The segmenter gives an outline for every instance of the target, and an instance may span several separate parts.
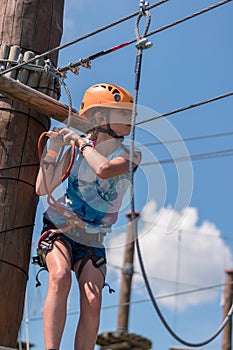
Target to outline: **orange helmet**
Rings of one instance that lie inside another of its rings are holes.
[[[94,85],[87,89],[85,93],[80,107],[79,114],[81,117],[86,119],[85,112],[90,109],[94,107],[98,107],[119,108],[125,109],[132,110],[133,106],[133,98],[131,94],[126,90],[119,86],[112,84],[103,83]]]

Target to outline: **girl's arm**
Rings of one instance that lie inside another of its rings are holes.
[[[50,145],[46,155],[43,159],[37,178],[36,185],[36,193],[39,195],[49,194],[57,185],[61,183],[61,179],[69,165],[70,159],[69,151],[67,151],[59,163],[54,167],[56,156],[62,146],[69,144],[74,141],[76,146],[82,149],[82,154],[92,170],[101,178],[105,179],[117,176],[128,172],[130,163],[129,160],[129,154],[125,152],[121,155],[111,160],[109,160],[95,149],[91,147],[81,147],[86,144],[85,140],[73,131],[69,129],[64,128],[55,133],[50,131]],[[134,169],[138,166],[141,160],[141,152],[135,152],[134,157]]]
[[[130,166],[129,155],[125,152],[121,155],[111,160],[109,160],[95,149],[90,147],[85,147],[83,150],[83,155],[89,165],[96,174],[101,178],[105,179],[117,176],[128,172]],[[135,152],[134,157],[134,169],[138,166],[141,160],[141,152]]]
[[[61,182],[61,180],[65,173],[70,163],[70,154],[69,150],[67,151],[59,162],[60,163],[56,163],[56,159],[59,152],[61,148],[68,145],[72,142],[77,142],[80,138],[80,144],[84,143],[84,140],[77,134],[71,130],[67,129],[58,129],[55,131],[51,131],[47,134],[50,138],[50,144],[45,156],[41,160],[41,165],[38,174],[36,182],[36,193],[39,195],[44,195],[49,193],[55,189]]]

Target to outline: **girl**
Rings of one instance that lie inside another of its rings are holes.
[[[103,242],[105,234],[111,230],[111,226],[116,222],[119,209],[129,181],[129,151],[123,143],[124,137],[130,134],[133,100],[132,96],[124,89],[116,85],[103,83],[92,86],[85,92],[80,109],[80,117],[89,121],[93,128],[90,138],[84,138],[68,128],[64,128],[49,132],[50,140],[49,147],[43,160],[37,177],[36,190],[38,195],[48,194],[54,189],[70,163],[70,151],[66,152],[61,160],[57,164],[56,159],[60,149],[71,143],[75,143],[76,149],[74,162],[68,178],[68,184],[65,194],[53,205],[52,203],[44,214],[44,225],[43,232],[59,229],[64,233],[54,235],[52,239],[45,236],[41,243],[45,264],[49,274],[48,292],[44,308],[44,333],[46,350],[58,350],[60,344],[65,323],[67,299],[71,286],[71,270],[75,272],[79,284],[80,296],[80,316],[76,333],[74,350],[93,350],[95,345],[99,326],[102,288],[104,284],[106,271],[106,257]],[[139,152],[134,153],[134,169],[140,162],[141,156]],[[50,247],[45,249],[43,244],[46,240]]]

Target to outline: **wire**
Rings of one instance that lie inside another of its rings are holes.
[[[232,281],[227,283],[220,283],[218,284],[201,287],[196,288],[184,291],[173,293],[166,294],[158,296],[155,296],[156,300],[160,300],[172,297],[174,297],[188,294],[197,293],[203,291],[214,289],[226,286],[227,285],[232,285]],[[145,298],[147,299],[142,299],[128,302],[105,306],[102,307],[102,310],[106,310],[110,309],[117,308],[122,305],[133,305],[149,302],[152,300],[150,298]],[[67,313],[67,316],[71,316],[79,314],[79,311],[75,311]],[[43,317],[35,317],[30,319],[30,321],[39,321],[43,319]]]
[[[155,161],[142,163],[141,166],[155,165],[162,164],[173,163],[182,161],[195,160],[199,160],[215,158],[219,157],[232,156],[233,154],[233,149],[227,149],[229,150],[225,150],[212,152],[200,154],[187,156],[186,157],[182,157],[171,159],[166,159]]]
[[[148,33],[147,36],[158,34],[158,33],[171,28],[172,27],[189,20],[193,18],[203,14],[219,7],[228,3],[232,1],[233,0],[224,0],[212,5],[212,6],[205,8],[199,11],[185,17],[171,23],[160,28],[155,30]]]
[[[13,228],[5,229],[1,231],[0,230],[0,234],[13,231],[16,230],[18,230],[30,227],[34,227],[35,224],[34,223],[32,224],[25,225],[21,226],[18,226]]]
[[[8,167],[2,168],[0,168],[0,171],[12,170],[14,169],[21,168],[26,167],[24,168],[29,167],[38,167],[39,165],[39,163],[35,163],[33,164],[27,164],[17,165],[13,165]]]
[[[44,57],[56,51],[58,51],[76,43],[89,37],[112,27],[116,25],[137,15],[140,12],[136,12],[117,21],[105,26],[76,39],[65,44],[57,47],[34,57],[33,57],[27,61],[21,63],[15,66],[9,68],[0,73],[0,77],[5,74],[33,62],[37,59]],[[173,22],[162,27],[152,31],[147,34],[147,37],[151,36],[184,22],[214,9],[227,3],[233,0],[224,0],[220,2],[180,19]],[[133,39],[127,42],[116,46],[108,50],[99,52],[85,59],[81,59],[77,64],[78,65],[82,63],[91,59],[93,60],[99,57],[114,51],[117,49],[127,46],[136,42],[138,39]],[[170,0],[163,0],[159,2],[152,5],[147,8],[149,9],[160,5]],[[61,72],[63,68],[60,68]],[[65,71],[67,68],[65,66]],[[76,64],[72,65],[76,66]]]
[[[4,263],[19,270],[25,274],[28,280],[28,274],[24,269],[13,263],[7,261],[3,259],[0,259],[0,263]]]
[[[177,143],[190,141],[194,141],[204,139],[212,138],[229,136],[233,135],[233,131],[229,131],[231,132],[225,132],[212,134],[195,136],[191,137],[185,137],[181,139],[177,139],[161,141],[149,142],[144,144],[140,144],[136,146],[139,148],[151,146],[163,145],[173,143]]]
[[[27,181],[23,180],[19,178],[13,177],[9,177],[2,176],[0,177],[0,181],[3,180],[10,180],[20,182],[32,187],[35,188],[35,185],[30,183]]]
[[[170,334],[178,341],[186,346],[197,347],[203,346],[209,343],[219,335],[229,321],[232,315],[233,311],[233,303],[225,319],[220,326],[212,336],[205,340],[201,342],[197,343],[192,343],[185,340],[178,336],[172,329],[167,322],[162,313],[157,303],[152,291],[145,268],[140,248],[137,229],[136,220],[134,197],[134,188],[133,165],[134,141],[135,136],[135,132],[136,106],[138,97],[140,76],[141,74],[141,67],[142,55],[143,47],[137,46],[138,49],[137,54],[135,76],[134,106],[133,111],[131,132],[130,145],[130,199],[132,228],[135,240],[138,256],[139,262],[144,280],[150,298],[155,310],[161,321]],[[215,5],[210,7],[211,9],[217,7],[216,3]],[[136,29],[136,35],[138,41],[138,32]],[[140,17],[136,23],[137,27],[139,22]],[[144,31],[144,36],[147,34],[147,30]],[[205,12],[203,9],[201,13]],[[196,14],[193,14],[193,18]],[[229,1],[224,1],[225,3]]]
[[[214,97],[212,98],[197,102],[193,104],[175,109],[173,110],[159,115],[145,119],[142,121],[137,122],[136,125],[144,124],[145,123],[162,118],[179,113],[185,111],[189,109],[195,108],[201,106],[205,104],[211,103],[227,97],[233,96],[233,91],[231,91]]]
[[[0,72],[0,77],[5,74],[15,69],[21,68],[22,67],[28,64],[33,62],[38,59],[49,55],[53,53],[61,50],[90,37],[110,28],[119,24],[138,15],[140,11],[137,11],[114,22],[104,26],[98,29],[86,34],[82,36],[57,47],[49,50],[28,60],[17,65],[18,66],[11,67],[2,72]],[[162,0],[149,6],[150,9],[154,8],[167,2],[171,0]]]

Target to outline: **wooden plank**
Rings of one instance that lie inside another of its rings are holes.
[[[0,78],[0,91],[3,95],[11,100],[19,102],[29,107],[33,108],[37,111],[43,114],[60,122],[66,123],[68,118],[68,106],[48,96],[25,85],[10,78],[3,75]],[[85,132],[90,129],[90,125],[84,120],[80,118],[77,110],[72,109],[72,113],[71,126],[83,132]]]

